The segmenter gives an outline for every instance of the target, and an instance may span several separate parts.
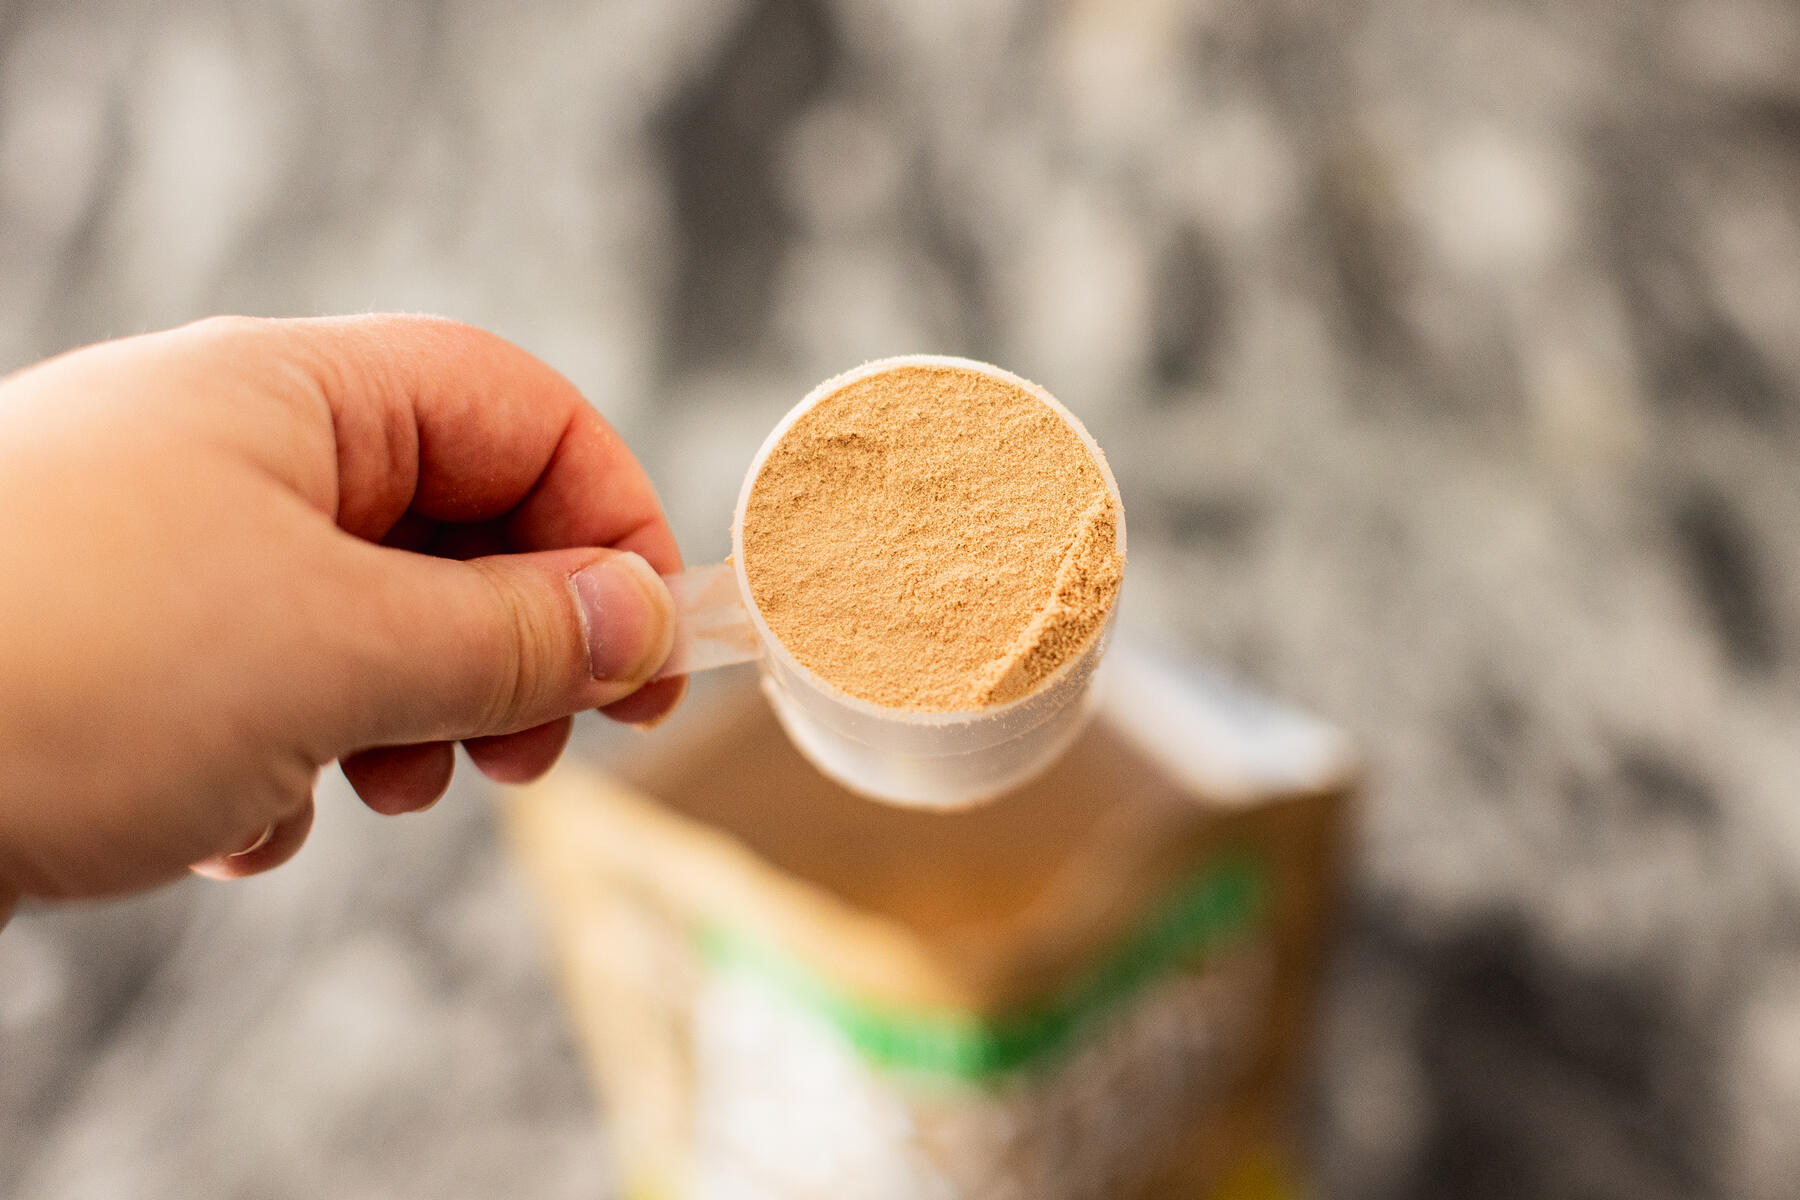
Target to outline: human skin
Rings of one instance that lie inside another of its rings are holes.
[[[457,741],[488,777],[518,783],[547,771],[568,739],[571,714],[590,707],[634,724],[660,720],[681,697],[682,679],[645,683],[668,653],[674,626],[669,596],[655,576],[680,570],[679,553],[648,478],[618,436],[565,378],[505,340],[432,317],[373,316],[303,320],[224,318],[71,352],[0,381],[0,714],[0,924],[19,896],[88,897],[149,888],[190,870],[225,879],[257,874],[292,857],[310,829],[317,774],[335,760],[368,807],[388,815],[429,807],[449,786]]]

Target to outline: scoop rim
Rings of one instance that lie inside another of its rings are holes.
[[[993,364],[960,356],[910,353],[871,360],[820,382],[775,424],[750,463],[741,486],[732,523],[732,562],[744,606],[768,655],[836,703],[868,717],[925,726],[950,726],[1004,719],[1053,693],[1064,678],[1085,662],[1095,645],[1100,644],[1119,607],[1118,594],[1082,649],[1043,678],[1026,694],[1001,704],[972,709],[923,711],[882,705],[853,694],[813,671],[793,656],[763,618],[748,580],[743,543],[743,526],[749,500],[768,457],[797,422],[822,401],[851,384],[877,374],[908,367],[937,367],[969,370],[1014,385],[1039,400],[1059,416],[1078,435],[1100,473],[1116,514],[1116,546],[1123,565],[1127,556],[1126,518],[1117,483],[1106,456],[1080,419],[1041,385]]]

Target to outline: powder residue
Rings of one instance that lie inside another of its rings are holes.
[[[1085,648],[1106,620],[1122,581],[1124,561],[1117,547],[1119,514],[1088,446],[1060,416],[1024,387],[965,367],[912,364],[852,380],[797,419],[766,460],[752,488],[743,523],[744,565],[754,600],[773,632],[796,659],[834,686],[878,705],[917,711],[970,711],[1016,699]]]

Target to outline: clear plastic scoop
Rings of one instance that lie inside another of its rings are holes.
[[[732,526],[732,559],[665,577],[678,612],[674,650],[656,677],[660,678],[755,660],[761,665],[763,690],[792,741],[819,769],[853,791],[880,800],[921,807],[956,808],[990,798],[1026,782],[1054,760],[1078,734],[1088,714],[1089,683],[1110,635],[1112,616],[1082,654],[1041,681],[1030,693],[1008,703],[969,712],[916,712],[879,706],[842,691],[803,666],[787,651],[756,610],[743,564],[743,524],[752,489],[767,457],[796,421],[818,402],[857,380],[898,368],[917,366],[950,367],[979,372],[1025,389],[1059,415],[1087,446],[1116,505],[1119,490],[1102,453],[1079,421],[1042,388],[990,364],[944,356],[906,356],[875,361],[820,384],[776,425],[751,463],[739,495]],[[1119,507],[1118,549],[1126,551],[1125,522]]]

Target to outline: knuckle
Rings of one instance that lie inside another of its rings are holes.
[[[505,574],[491,564],[476,559],[468,564],[488,586],[497,618],[494,623],[500,646],[487,682],[486,695],[479,710],[482,734],[508,732],[526,722],[542,703],[550,683],[544,650],[552,636],[540,612],[519,591]]]

